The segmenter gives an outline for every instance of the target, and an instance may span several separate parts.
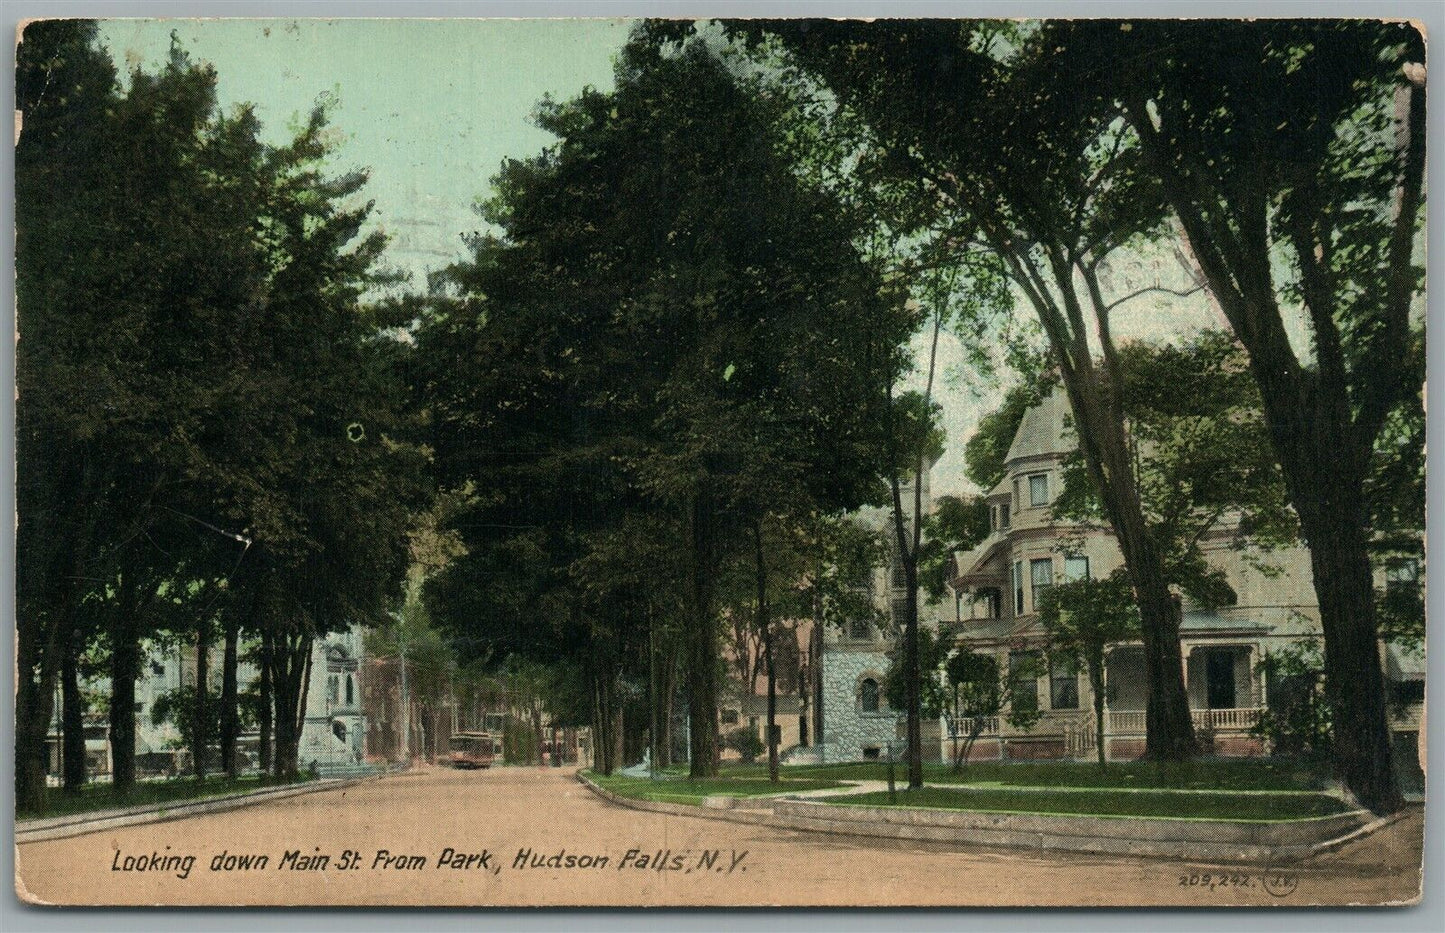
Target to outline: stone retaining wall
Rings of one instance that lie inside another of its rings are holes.
[[[1370,813],[1359,811],[1321,818],[1281,822],[1268,822],[1122,817],[1060,816],[828,804],[799,800],[774,800],[774,817],[805,822],[811,828],[829,828],[837,832],[1036,849],[1229,861],[1292,861],[1312,855],[1319,846],[1349,835],[1370,824]]]
[[[1302,860],[1388,825],[1404,813],[1376,820],[1366,810],[1313,819],[1274,823],[1244,821],[1006,814],[829,804],[786,798],[753,799],[709,798],[702,807],[623,798],[600,787],[579,773],[578,778],[601,797],[634,809],[810,831],[888,839],[928,841],[1007,848],[1180,859],[1201,862],[1282,864]]]

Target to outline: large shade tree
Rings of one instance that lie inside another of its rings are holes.
[[[1326,651],[1326,687],[1335,719],[1334,757],[1342,779],[1364,804],[1382,814],[1401,805],[1390,753],[1369,548],[1373,525],[1390,494],[1370,477],[1421,403],[1425,358],[1421,312],[1426,105],[1424,36],[1405,21],[1311,21],[1051,23],[1044,42],[1060,51],[1054,78],[1072,89],[1090,89],[1129,123],[1149,174],[1157,179],[1210,291],[1246,351],[1260,393],[1269,434],[1312,558]]]

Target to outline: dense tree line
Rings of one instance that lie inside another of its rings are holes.
[[[46,741],[57,680],[64,677],[67,787],[85,779],[76,659],[91,647],[105,655],[114,784],[121,792],[135,780],[135,688],[147,639],[162,633],[196,646],[192,759],[198,777],[209,767],[204,740],[216,719],[224,770],[234,772],[239,719],[236,671],[240,656],[254,642],[261,673],[263,740],[278,775],[294,774],[313,637],[369,617],[394,594],[405,566],[409,512],[422,490],[419,452],[408,443],[408,393],[399,378],[402,344],[377,337],[388,319],[361,299],[380,282],[381,237],[361,234],[371,206],[356,199],[366,174],[324,175],[325,115],[319,109],[285,145],[266,145],[251,109],[218,110],[213,71],[193,64],[173,42],[170,62],[154,74],[135,69],[123,85],[85,20],[28,24],[18,51],[17,104],[23,124],[17,148],[17,498],[17,801],[23,810],[44,806]],[[221,696],[208,696],[209,645],[223,641]]]
[[[572,663],[589,675],[600,768],[610,769],[623,732],[665,734],[673,695],[687,702],[693,774],[716,773],[722,622],[729,566],[751,564],[753,621],[770,644],[770,593],[785,551],[800,565],[829,546],[829,519],[882,494],[890,388],[902,370],[911,314],[855,249],[852,217],[840,204],[799,180],[782,151],[783,104],[754,94],[699,42],[669,54],[641,40],[623,50],[614,93],[590,91],[567,103],[543,103],[537,118],[559,141],[537,158],[505,164],[485,215],[500,231],[473,241],[474,258],[443,275],[448,297],[438,300],[418,336],[441,481],[477,489],[471,508],[454,523],[469,552],[428,586],[436,618],[480,650]],[[653,699],[629,722],[630,697]]]

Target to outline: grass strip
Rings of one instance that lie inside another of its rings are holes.
[[[926,784],[992,784],[1015,788],[1049,787],[1115,789],[1163,789],[1217,791],[1320,791],[1330,784],[1326,770],[1310,762],[1286,758],[1258,758],[1250,759],[1199,759],[1186,763],[1115,762],[1102,769],[1096,763],[1047,761],[974,762],[955,774],[947,763],[926,763],[923,769]],[[824,780],[887,780],[888,764],[876,762],[856,762],[840,764],[791,766],[784,771],[788,776]],[[749,777],[767,774],[763,764],[726,766],[724,774],[731,777]],[[903,781],[906,771],[903,762],[895,764],[895,777]]]
[[[301,784],[314,779],[302,774],[292,781],[260,776],[244,776],[233,780],[220,776],[198,782],[193,778],[180,777],[160,780],[138,782],[127,792],[118,792],[108,783],[87,784],[75,792],[52,788],[47,790],[45,810],[17,810],[17,820],[64,816],[149,805],[182,804],[228,795]]]
[[[637,799],[667,802],[700,803],[705,797],[722,796],[745,798],[762,797],[811,790],[837,788],[843,786],[838,781],[810,779],[785,779],[775,783],[763,778],[734,778],[728,777],[700,780],[639,778],[601,775],[588,771],[587,777],[605,789],[622,796]]]
[[[887,791],[854,795],[811,798],[815,802],[837,805],[868,806],[1072,816],[1135,817],[1245,821],[1283,821],[1318,818],[1348,812],[1350,808],[1338,799],[1324,795],[1200,793],[1187,794],[1139,791],[1099,791],[1084,793],[1031,792],[1012,789],[925,788],[899,792],[891,803]]]

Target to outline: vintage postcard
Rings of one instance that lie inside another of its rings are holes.
[[[17,37],[16,893],[29,905],[584,906],[1381,906],[1419,901],[1425,817],[1425,37],[1419,23],[1367,20],[643,20],[53,19],[24,22]]]

